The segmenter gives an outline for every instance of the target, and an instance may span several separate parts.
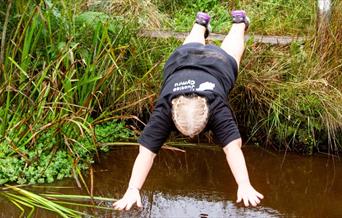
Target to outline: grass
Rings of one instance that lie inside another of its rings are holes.
[[[229,29],[231,25],[229,11],[236,9],[242,9],[246,11],[252,22],[251,23],[250,32],[254,34],[277,35],[307,35],[315,32],[316,8],[315,1],[303,0],[299,2],[294,0],[287,1],[263,0],[252,1],[248,0],[234,1],[208,0],[204,1],[197,0],[195,1],[173,0],[161,1],[155,0],[155,4],[158,5],[160,10],[168,15],[170,21],[164,23],[164,28],[185,32],[189,31],[194,21],[195,14],[199,11],[204,11],[208,13],[212,16],[212,23],[213,32],[226,33]]]
[[[342,20],[338,11],[341,11],[342,4],[335,3],[331,22],[329,28],[302,44],[294,43],[287,47],[274,47],[259,45],[251,45],[246,52],[242,65],[238,86],[234,94],[238,96],[233,98],[233,102],[242,122],[242,126],[246,128],[251,140],[264,141],[278,149],[285,148],[311,154],[315,151],[331,152],[340,150],[342,143],[341,138],[342,104],[341,61],[340,57],[342,50],[341,46],[338,42],[342,35],[340,27]],[[241,99],[246,99],[246,104],[241,104]]]
[[[1,123],[0,130],[0,150],[1,184],[9,181],[23,183],[48,182],[71,175],[71,168],[85,169],[92,161],[93,155],[97,153],[98,140],[95,135],[96,129],[95,122],[100,122],[102,113],[108,113],[107,108],[110,101],[105,93],[110,93],[115,98],[127,92],[128,86],[136,75],[124,74],[121,68],[129,49],[128,42],[134,31],[134,26],[123,25],[122,18],[111,18],[103,13],[83,13],[72,10],[79,7],[78,3],[68,3],[54,4],[50,2],[37,4],[30,0],[23,5],[13,5],[12,15],[8,22],[9,30],[7,35],[8,39],[4,51],[6,57],[1,68],[0,103],[1,101],[0,116]],[[18,16],[14,16],[22,11],[22,7],[26,9]],[[96,121],[92,115],[97,115]],[[58,173],[60,167],[62,172]]]
[[[87,213],[83,210],[87,208],[92,208],[100,210],[115,210],[111,207],[99,206],[90,202],[98,201],[104,202],[112,202],[117,201],[114,199],[94,196],[92,197],[80,195],[74,195],[52,194],[37,194],[16,186],[7,186],[0,191],[0,195],[6,198],[17,207],[20,209],[21,213],[20,217],[33,217],[35,210],[38,208],[44,209],[55,213],[61,217],[80,217],[84,216],[91,217],[93,216]],[[84,200],[91,203],[80,203],[78,202]],[[71,208],[83,208],[82,211],[77,210]],[[30,208],[29,212],[26,212],[25,208]],[[67,199],[68,201],[62,200]]]

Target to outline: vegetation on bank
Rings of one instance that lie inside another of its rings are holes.
[[[333,20],[322,45],[315,36],[315,7],[311,1],[304,1],[302,6],[293,1],[231,1],[231,6],[219,0],[193,1],[178,0],[130,1],[62,1],[44,0],[38,1],[9,0],[0,3],[0,30],[3,34],[1,38],[0,77],[0,184],[11,182],[25,183],[48,182],[77,174],[88,167],[105,143],[133,138],[137,135],[134,131],[142,127],[140,120],[146,121],[160,90],[162,66],[171,52],[182,43],[174,39],[154,40],[139,37],[138,33],[141,28],[171,28],[179,30],[188,30],[198,9],[207,10],[213,14],[214,32],[227,32],[229,23],[226,11],[238,6],[250,11],[253,22],[250,33],[304,35],[308,40],[304,43],[294,43],[288,46],[272,46],[248,43],[237,83],[231,95],[231,103],[245,138],[262,146],[270,145],[279,149],[294,149],[309,154],[327,144],[326,151],[336,151],[342,147],[341,129],[342,125],[342,47],[341,16],[342,4],[334,1]],[[127,130],[127,119],[134,128]]]
[[[128,52],[130,39],[135,32],[135,27],[120,17],[110,17],[104,13],[90,12],[81,13],[81,4],[58,1],[54,4],[50,1],[8,1],[8,4],[2,3],[2,8],[8,9],[9,13],[2,18],[3,28],[7,27],[3,62],[1,63],[0,92],[1,139],[0,144],[0,184],[11,182],[24,183],[49,182],[66,177],[77,176],[82,169],[86,169],[93,160],[102,143],[120,139],[132,137],[133,133],[127,129],[122,121],[115,121],[114,117],[120,117],[119,113],[113,115],[112,110],[121,107],[119,103],[110,100],[123,98],[129,90],[129,85],[134,78],[121,69],[126,64],[125,57]]]
[[[243,9],[247,11],[252,23],[250,27],[250,32],[254,34],[275,35],[304,35],[315,32],[316,5],[316,1],[308,0],[302,0],[299,2],[295,0],[233,0],[229,1],[219,0],[195,0],[191,1],[185,0],[168,0],[164,1],[156,0],[152,0],[162,12],[167,14],[170,19],[169,22],[165,22],[164,27],[170,29],[175,29],[176,31],[187,32],[192,27],[194,14],[198,11],[204,11],[208,13],[212,16],[212,28],[214,33],[226,33],[230,28],[231,24],[229,12],[234,9]]]

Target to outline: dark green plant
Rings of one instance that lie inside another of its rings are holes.
[[[121,140],[126,140],[133,135],[131,131],[127,129],[124,122],[114,121],[95,126],[94,130],[86,131],[88,127],[80,128],[81,123],[66,123],[60,128],[49,128],[37,134],[37,132],[29,132],[24,139],[31,139],[32,143],[26,145],[15,140],[16,133],[12,133],[0,142],[0,184],[11,182],[15,182],[20,184],[27,183],[31,184],[38,183],[48,183],[68,177],[72,177],[75,168],[82,170],[86,170],[94,161],[94,155],[97,151],[99,145],[102,151],[108,151],[108,148],[101,146],[102,143],[109,142],[115,142]],[[95,131],[94,135],[91,131]],[[29,129],[26,126],[25,130]]]

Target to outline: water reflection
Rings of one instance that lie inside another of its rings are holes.
[[[254,209],[245,208],[233,203],[236,199],[236,185],[225,159],[223,151],[217,149],[187,148],[186,153],[164,150],[158,155],[153,168],[145,184],[143,194],[156,193],[148,201],[153,200],[154,211],[159,213],[151,215],[171,217],[173,213],[167,214],[171,210],[177,211],[178,215],[199,217],[200,213],[207,214],[211,217],[223,217],[227,212],[231,216],[244,216],[248,217],[252,215],[257,217],[278,216],[342,217],[342,193],[341,178],[342,166],[340,160],[320,156],[309,157],[293,154],[273,153],[251,147],[243,148],[245,154],[251,180],[254,187],[266,196],[261,206]],[[115,149],[115,164],[113,158],[113,153],[99,165],[101,169],[105,168],[110,172],[115,172],[111,179],[105,179],[109,183],[101,185],[110,187],[118,199],[124,193],[134,159],[137,153],[137,149],[130,148],[131,152],[126,148]],[[180,207],[174,202],[181,202],[185,205]],[[193,208],[207,208],[207,211],[198,209],[193,211]],[[97,172],[100,178],[103,173]],[[108,177],[108,173],[103,174]],[[164,204],[161,202],[169,202]]]
[[[149,214],[153,217],[226,217],[230,216],[239,217],[245,216],[246,217],[276,217],[280,214],[276,211],[270,208],[265,207],[255,208],[251,208],[237,207],[233,202],[217,198],[214,200],[212,196],[198,196],[194,197],[182,196],[174,196],[160,192],[153,194],[153,202],[149,209]]]
[[[341,160],[318,156],[306,157],[294,154],[272,153],[248,146],[243,149],[246,159],[252,184],[259,191],[264,194],[265,198],[260,206],[256,208],[247,208],[235,203],[237,187],[225,159],[224,154],[220,149],[206,148],[186,148],[186,153],[169,150],[162,150],[158,156],[143,188],[142,193],[144,208],[140,210],[136,208],[130,211],[119,212],[115,211],[88,211],[98,217],[225,217],[229,216],[240,217],[342,217],[342,167]],[[101,156],[100,161],[94,165],[94,194],[100,196],[120,198],[125,191],[130,175],[133,163],[138,151],[137,147],[126,147],[114,147],[110,153]],[[8,202],[0,201],[0,216],[19,214],[10,211],[4,212],[3,208],[10,208]],[[53,186],[76,186],[74,180],[70,179],[53,184]],[[62,191],[67,194],[87,194],[74,187]],[[54,217],[50,213],[40,211],[36,217]],[[48,188],[36,190],[42,192],[47,192],[52,190]]]

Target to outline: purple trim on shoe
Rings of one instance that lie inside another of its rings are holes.
[[[234,10],[236,11],[232,11],[231,14],[233,16],[239,16],[246,17],[246,12],[243,10]]]
[[[206,13],[202,12],[198,12],[196,16],[196,20],[200,20],[205,22],[206,26],[210,21],[211,17]]]
[[[246,26],[245,30],[247,30],[249,26],[249,24],[250,22],[248,17],[247,16],[245,11],[243,10],[235,10],[231,12],[232,18],[233,23],[244,23]]]

